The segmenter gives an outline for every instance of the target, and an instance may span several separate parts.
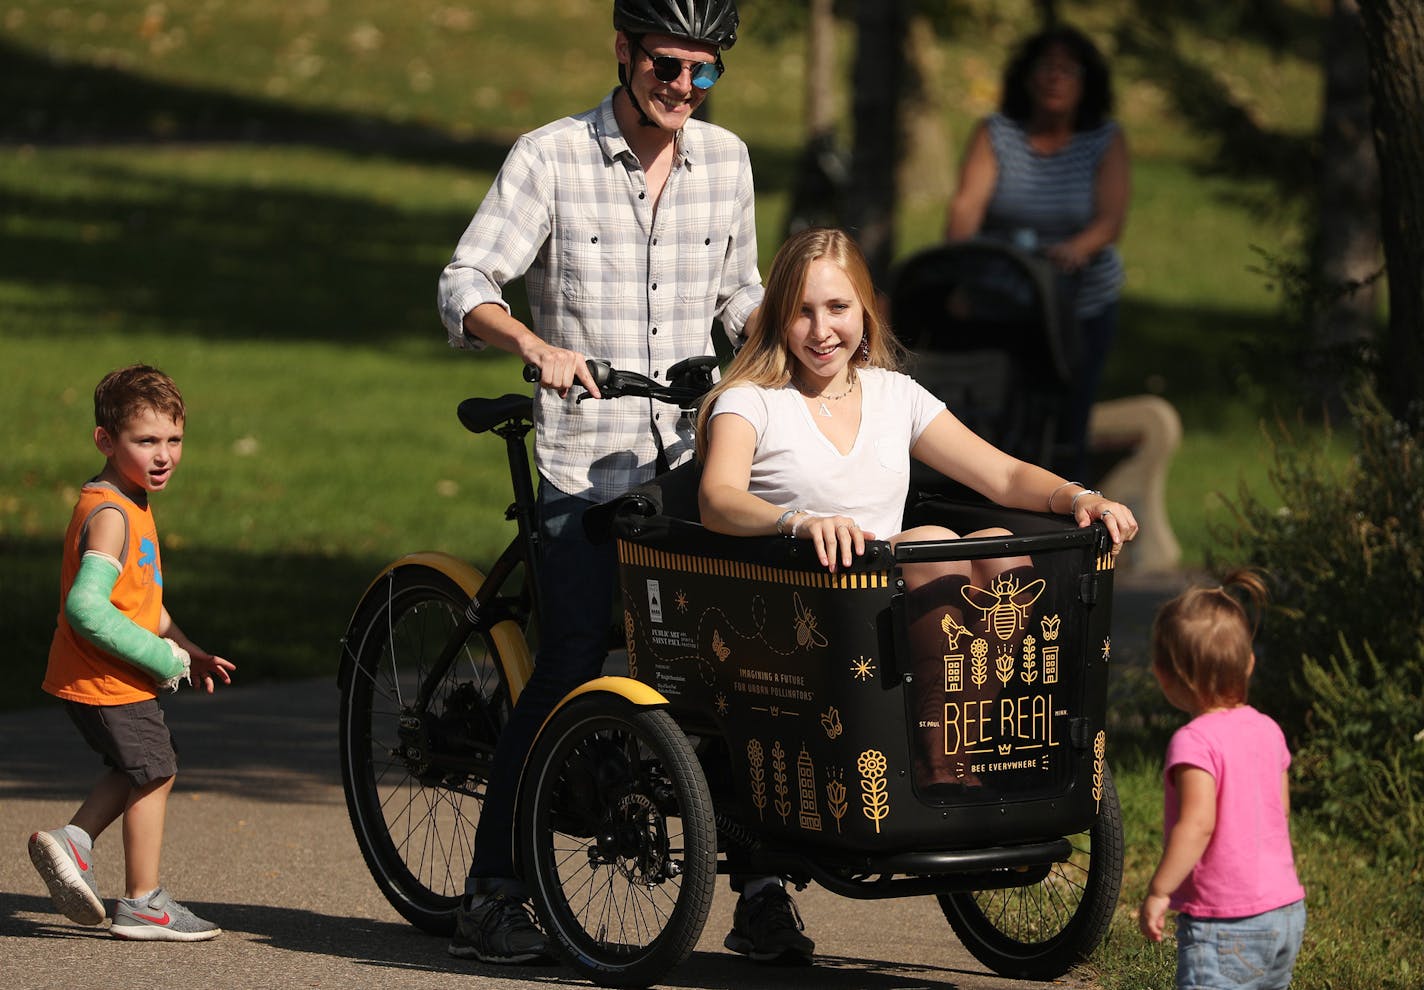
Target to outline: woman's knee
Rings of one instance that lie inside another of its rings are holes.
[[[945,527],[933,525],[923,525],[906,530],[892,537],[889,542],[893,545],[903,542],[923,542],[943,540],[956,540],[960,538],[956,532]]]

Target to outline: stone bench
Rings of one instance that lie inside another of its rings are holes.
[[[1180,563],[1181,549],[1170,525],[1165,498],[1169,465],[1182,439],[1181,419],[1173,406],[1160,396],[1139,395],[1095,403],[1091,411],[1087,441],[1091,461],[1111,460],[1111,465],[1093,485],[1132,508],[1141,530],[1136,538],[1124,547],[1117,567],[1133,573],[1157,573],[1175,570]]]

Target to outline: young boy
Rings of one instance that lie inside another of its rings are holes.
[[[83,487],[66,533],[61,575],[61,606],[42,689],[60,698],[80,733],[108,766],[67,826],[31,835],[28,850],[58,909],[77,924],[98,925],[107,917],[94,876],[93,841],[122,814],[126,891],[117,903],[109,932],[120,939],[198,941],[215,938],[222,930],[171,899],[159,885],[159,865],[167,800],[175,779],[176,751],[155,692],[176,690],[182,680],[211,694],[217,682],[228,683],[235,665],[196,646],[175,624],[162,603],[162,571],[149,494],[165,489],[181,459],[185,409],[175,382],[155,368],[137,365],[110,372],[95,388],[95,444],[107,461],[102,472]]]

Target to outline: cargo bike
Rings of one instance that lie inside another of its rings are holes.
[[[519,794],[518,857],[542,925],[565,961],[593,983],[642,987],[658,982],[696,947],[729,854],[749,868],[859,899],[930,895],[964,946],[990,969],[1006,975],[1050,980],[1084,958],[1103,938],[1118,896],[1122,868],[1122,821],[1105,748],[1113,556],[1103,527],[939,496],[911,497],[906,523],[939,523],[962,533],[999,525],[1013,537],[871,545],[851,569],[829,574],[805,541],[718,536],[696,523],[696,468],[689,465],[589,513],[590,536],[617,541],[626,673],[601,677],[571,692],[547,719],[527,760]],[[519,532],[487,575],[444,553],[413,554],[393,563],[370,585],[342,641],[340,747],[347,803],[359,847],[380,889],[401,914],[426,931],[449,934],[463,889],[494,743],[528,672],[541,603],[532,589],[538,553],[526,452],[531,400],[513,395],[462,402],[460,419],[472,430],[505,438],[516,499],[507,512]],[[902,568],[921,561],[1006,559],[1021,564],[925,610],[906,593]],[[633,394],[690,406],[710,381],[711,358],[685,362],[665,385],[602,366],[604,396]]]

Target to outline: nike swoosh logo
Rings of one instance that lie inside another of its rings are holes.
[[[77,846],[72,839],[65,838],[70,848],[71,853],[82,872],[87,872],[90,868],[89,864],[83,859]]]
[[[133,912],[135,918],[158,925],[166,925],[170,923],[171,919],[170,914],[166,911],[160,916],[155,916],[142,914],[137,912]]]

